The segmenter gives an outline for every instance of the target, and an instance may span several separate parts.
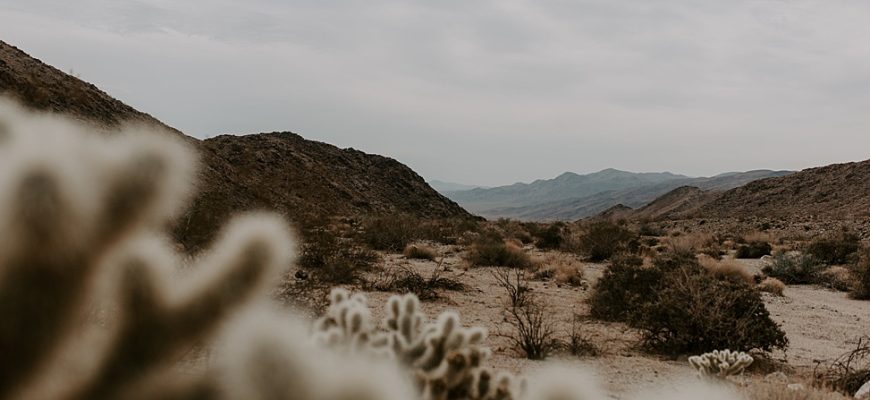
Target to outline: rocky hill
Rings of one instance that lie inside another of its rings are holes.
[[[177,238],[190,248],[198,248],[209,240],[216,229],[231,213],[251,209],[276,210],[303,224],[323,217],[406,213],[428,218],[455,217],[470,217],[466,211],[428,186],[420,176],[396,160],[308,140],[290,132],[240,136],[221,136],[203,141],[183,136],[199,150],[202,163],[199,193],[190,209],[175,228]],[[51,67],[0,40],[0,94],[11,97],[34,109],[66,114],[100,126],[113,127],[129,120],[152,124],[166,131],[181,135],[178,131],[145,114],[113,98],[93,85]]]
[[[870,218],[870,160],[865,161],[837,164],[803,170],[786,176],[757,180],[744,186],[729,190],[703,206],[698,211],[701,216],[710,217],[747,217],[752,216],[808,219],[817,218],[843,219],[860,218]]]

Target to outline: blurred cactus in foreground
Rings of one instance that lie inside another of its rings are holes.
[[[586,375],[567,368],[541,369],[542,376],[524,384],[509,374],[493,372],[482,364],[489,357],[484,329],[462,327],[457,314],[447,312],[428,323],[414,295],[390,298],[382,326],[373,324],[365,296],[335,289],[331,307],[308,334],[308,323],[269,305],[269,285],[294,261],[296,243],[280,216],[258,213],[236,216],[211,248],[184,263],[166,238],[165,229],[182,210],[195,183],[194,152],[174,134],[130,127],[109,134],[57,116],[34,115],[9,103],[0,102],[0,387],[0,399],[269,399],[338,400],[476,399],[580,400],[605,398]]]
[[[727,349],[722,351],[716,350],[697,356],[693,356],[688,359],[689,363],[698,371],[701,376],[723,378],[740,374],[754,361],[752,357],[744,352],[733,351]]]

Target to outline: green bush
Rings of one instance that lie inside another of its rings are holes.
[[[736,254],[736,258],[759,258],[771,254],[772,248],[770,244],[766,242],[762,241],[753,241],[746,244],[743,244],[738,247]]]
[[[586,234],[580,240],[580,250],[588,255],[591,261],[602,261],[610,258],[619,252],[626,250],[630,247],[633,242],[637,242],[637,237],[634,233],[622,226],[606,221],[592,223],[588,226]]]
[[[697,353],[725,348],[737,350],[786,348],[787,340],[782,330],[771,320],[758,291],[739,279],[713,275],[700,266],[695,258],[688,254],[670,254],[655,259],[652,266],[644,266],[637,257],[616,258],[596,285],[595,290],[589,301],[591,316],[600,319],[625,322],[642,331],[644,342],[649,348],[669,353]]]
[[[830,265],[839,265],[853,263],[860,247],[860,239],[857,235],[849,233],[844,233],[836,237],[820,238],[812,241],[805,251],[821,262]]]
[[[779,279],[787,284],[809,284],[818,283],[820,275],[826,266],[818,262],[814,257],[804,254],[796,254],[794,253],[788,254],[783,253],[775,256],[771,264],[767,265],[762,268],[762,272],[768,276]]]

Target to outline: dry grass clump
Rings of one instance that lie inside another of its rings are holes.
[[[750,285],[755,284],[755,277],[748,269],[745,265],[733,258],[727,257],[723,259],[717,259],[705,254],[699,254],[697,258],[701,266],[714,275],[738,279],[743,281]]]
[[[569,255],[565,254],[548,255],[542,262],[541,260],[539,269],[535,272],[535,276],[539,278],[553,278],[559,285],[581,286],[585,286],[584,271],[583,264]]]
[[[409,244],[404,248],[403,254],[406,258],[413,259],[421,259],[433,261],[437,258],[437,253],[435,249],[430,246],[425,245],[421,244]]]
[[[857,282],[852,270],[847,267],[835,265],[821,271],[818,276],[817,283],[832,289],[847,292],[853,290],[857,284]]]
[[[769,293],[779,296],[783,296],[786,286],[781,280],[772,277],[768,277],[763,280],[757,285],[758,290]]]
[[[500,266],[516,268],[529,268],[534,265],[529,255],[525,253],[521,246],[512,241],[506,241],[496,237],[488,237],[484,236],[473,242],[465,257],[470,266]]]
[[[696,254],[700,253],[715,257],[719,256],[721,250],[718,240],[713,234],[701,232],[692,232],[694,233],[682,234],[678,236],[669,236],[662,239],[662,243],[675,252],[679,253]]]
[[[776,243],[778,239],[776,236],[769,232],[763,231],[751,231],[741,235],[739,239],[741,243],[761,242],[772,243]]]

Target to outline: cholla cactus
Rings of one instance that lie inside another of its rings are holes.
[[[33,115],[6,103],[0,104],[0,117],[5,132],[0,148],[0,285],[0,398],[118,398],[141,392],[141,382],[158,375],[194,345],[208,338],[232,313],[265,293],[264,286],[293,261],[294,241],[279,217],[260,215],[237,217],[211,251],[204,253],[184,277],[178,275],[178,258],[157,232],[182,210],[194,177],[194,157],[183,141],[169,133],[130,127],[110,137],[93,135],[88,127],[55,117]],[[169,395],[160,389],[179,388],[164,381],[163,385],[153,385],[149,395],[159,399]],[[105,323],[101,327],[85,320],[97,304]]]
[[[331,295],[332,303],[327,312],[315,325],[314,338],[316,342],[341,350],[396,359],[409,368],[425,399],[519,399],[519,383],[510,374],[504,373],[495,374],[481,365],[491,353],[481,345],[487,336],[483,328],[462,328],[458,314],[446,311],[433,323],[426,323],[418,298],[412,294],[391,297],[386,306],[386,313],[380,330],[372,323],[365,297],[359,294],[352,295],[344,289],[334,289]]]
[[[688,359],[689,363],[698,371],[701,376],[708,377],[715,377],[724,378],[730,376],[739,374],[754,361],[751,356],[743,352],[733,351],[727,349],[721,351],[717,350],[698,356],[693,356]]]

